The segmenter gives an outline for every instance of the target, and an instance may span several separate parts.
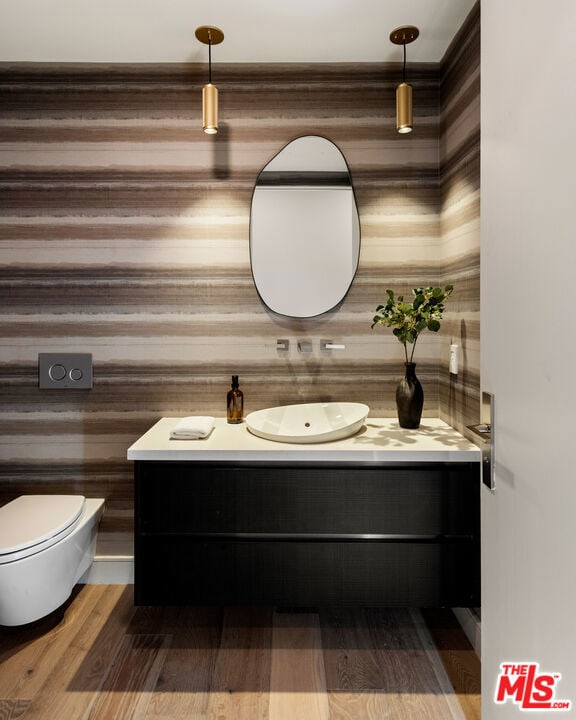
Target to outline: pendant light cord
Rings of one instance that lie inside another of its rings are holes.
[[[212,81],[211,74],[211,39],[209,36],[208,48],[209,46],[209,83],[210,85]]]
[[[403,43],[403,71],[402,82],[405,83],[406,73],[406,43]]]

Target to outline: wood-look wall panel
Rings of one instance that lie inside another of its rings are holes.
[[[133,525],[133,479],[131,465],[122,460],[102,462],[98,460],[66,461],[52,460],[48,463],[45,459],[30,459],[26,457],[16,458],[0,461],[0,475],[2,479],[0,486],[0,503],[4,504],[22,494],[80,494],[89,497],[101,497],[106,498],[105,516],[110,516],[115,519],[110,531],[124,531]]]
[[[1,423],[3,456],[28,457],[32,451],[26,444],[36,437],[37,443],[58,441],[81,444],[72,437],[81,431],[83,440],[82,451],[86,456],[110,453],[120,462],[124,455],[128,434],[137,437],[162,415],[179,416],[207,412],[220,416],[224,415],[226,393],[229,388],[231,374],[239,373],[245,394],[245,408],[246,412],[270,405],[333,400],[336,388],[341,400],[367,402],[366,385],[370,386],[369,405],[382,408],[382,414],[393,415],[395,388],[403,372],[403,351],[397,343],[389,352],[391,359],[374,359],[370,361],[336,360],[329,362],[317,356],[304,363],[299,359],[253,362],[237,362],[218,367],[184,364],[175,369],[164,365],[143,370],[135,366],[120,366],[115,372],[105,367],[98,367],[100,382],[97,392],[82,396],[79,390],[66,404],[57,392],[45,391],[39,395],[32,375],[26,385],[7,386],[5,409]],[[426,397],[425,415],[437,415],[437,360],[424,358],[418,361],[418,374],[423,384]],[[119,396],[129,410],[119,410],[117,404]],[[50,452],[65,452],[57,443]],[[20,437],[23,443],[19,446],[12,441]],[[106,437],[115,436],[114,445]]]
[[[451,153],[444,161],[441,166],[442,178],[442,194],[444,199],[451,195],[459,196],[479,190],[480,183],[479,179],[480,165],[480,132],[478,127],[474,126],[468,137],[457,146],[453,148]]]
[[[191,119],[181,120],[175,119],[140,122],[118,119],[111,121],[102,120],[76,121],[71,119],[53,120],[42,123],[35,119],[19,119],[18,124],[8,124],[8,120],[0,118],[0,147],[7,149],[14,143],[33,145],[56,144],[72,149],[74,145],[79,146],[94,147],[94,143],[106,146],[123,143],[142,149],[161,143],[169,143],[189,147],[191,143],[198,144],[198,127]],[[267,145],[274,154],[280,144],[286,142],[287,131],[295,137],[304,133],[317,134],[309,122],[300,122],[297,126],[293,120],[279,120],[271,126],[266,118],[240,121],[235,117],[233,134],[229,132],[227,137],[237,143],[249,144],[265,142],[257,155],[262,155]],[[369,143],[394,147],[395,128],[382,128],[382,117],[362,117],[356,118],[353,127],[330,117],[314,122],[315,128],[321,128],[322,133],[338,144],[342,143],[351,146]],[[438,120],[436,116],[419,117],[419,143],[436,142],[438,133]],[[215,146],[205,139],[204,146],[211,149]]]
[[[480,66],[480,1],[471,10],[465,22],[453,40],[442,62],[442,71],[441,84],[444,89],[442,101],[447,105],[454,101],[461,87],[474,77],[474,73]]]
[[[41,247],[45,245],[48,250],[56,244],[70,248],[75,243],[82,247],[115,246],[122,247],[137,243],[144,247],[146,243],[155,241],[163,244],[184,242],[209,237],[211,241],[224,241],[234,237],[241,237],[244,242],[247,236],[248,218],[230,218],[215,227],[207,217],[181,217],[169,220],[149,216],[142,218],[114,218],[110,220],[78,217],[74,218],[40,218],[36,217],[18,218],[12,216],[4,221],[0,220],[0,248],[23,247],[23,243],[28,243],[30,247]]]
[[[10,92],[10,103],[2,109],[0,117],[77,117],[152,118],[175,117],[190,119],[201,117],[197,102],[206,79],[206,69],[197,65],[152,65],[146,66],[114,65],[88,65],[80,69],[46,65],[26,68],[22,66],[2,64],[0,68],[0,97]],[[247,117],[270,117],[270,110],[282,109],[281,116],[293,119],[300,116],[316,120],[323,117],[367,117],[386,113],[389,117],[394,115],[394,88],[399,78],[399,66],[382,64],[274,64],[262,65],[213,63],[222,95],[220,104],[222,113],[230,112],[230,122]],[[438,102],[437,88],[438,84],[437,66],[412,63],[411,68],[411,82],[419,93],[419,102],[415,109],[417,115],[436,114]],[[319,96],[326,103],[318,106]]]
[[[231,373],[240,375],[247,411],[278,404],[341,399],[370,403],[372,415],[395,415],[394,392],[403,370],[403,349],[387,329],[370,329],[372,315],[389,287],[406,294],[415,286],[454,281],[458,289],[441,333],[420,340],[416,358],[425,393],[425,417],[450,412],[458,419],[468,415],[478,387],[478,252],[473,240],[478,206],[478,125],[473,119],[478,96],[473,30],[466,29],[470,49],[454,49],[463,60],[444,59],[444,70],[436,65],[411,65],[415,102],[415,131],[400,137],[394,127],[394,90],[400,66],[380,64],[215,65],[220,92],[221,130],[215,139],[200,132],[200,87],[205,81],[205,66],[0,64],[0,229],[0,389],[3,401],[0,417],[0,503],[26,492],[79,492],[108,499],[103,529],[119,533],[132,526],[132,465],[125,460],[126,447],[162,415],[223,414]],[[303,134],[321,134],[337,143],[350,165],[363,234],[359,269],[346,299],[338,308],[317,318],[296,320],[275,315],[263,306],[255,289],[249,265],[249,214],[254,180],[264,165],[289,141]],[[87,392],[40,391],[37,385],[37,353],[62,350],[93,352],[95,388]],[[466,325],[466,366],[454,385],[440,370],[447,342]],[[325,354],[318,348],[321,337],[345,343],[346,350]],[[313,355],[305,358],[295,350],[299,338],[313,340]],[[277,337],[289,337],[292,347],[286,357],[275,350]]]
[[[179,332],[193,336],[231,334],[226,318],[234,319],[234,335],[250,337],[265,330],[275,316],[266,312],[255,289],[249,267],[216,268],[217,275],[204,277],[205,268],[173,268],[168,269],[138,268],[127,269],[92,266],[66,268],[50,265],[34,269],[18,266],[11,269],[11,277],[0,283],[0,302],[11,306],[1,314],[6,336],[67,334],[72,335],[138,335],[140,326],[148,331],[151,322],[159,326],[167,323],[180,328]],[[437,262],[412,257],[406,252],[407,257],[395,263],[375,262],[368,253],[362,255],[362,266],[336,318],[329,315],[321,316],[324,322],[348,325],[353,313],[365,312],[368,319],[373,308],[386,297],[386,288],[404,292],[435,279],[439,272]],[[475,259],[466,256],[453,264],[452,274],[462,276],[472,271],[469,265]],[[217,326],[206,331],[206,325],[215,322]],[[390,254],[396,254],[396,249],[390,249]],[[412,267],[416,260],[420,267]]]
[[[446,337],[460,346],[460,367],[457,375],[448,374],[449,347],[445,342],[440,349],[440,383],[439,390],[440,416],[462,432],[466,432],[466,426],[479,422],[480,404],[480,348],[479,325],[480,293],[480,200],[479,196],[480,172],[480,4],[476,3],[442,62],[440,89],[441,102],[440,125],[441,230],[443,252],[441,265],[440,280],[442,284],[453,283],[455,288],[443,328]]]

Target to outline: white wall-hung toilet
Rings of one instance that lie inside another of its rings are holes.
[[[76,583],[90,566],[94,557],[98,524],[103,511],[104,499],[87,499],[82,496],[66,495],[29,495],[19,497],[0,508],[0,625],[12,626],[25,624],[46,616],[65,602],[70,595]]]

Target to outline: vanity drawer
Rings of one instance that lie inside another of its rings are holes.
[[[173,536],[158,538],[142,538],[139,549],[140,562],[136,565],[136,604],[281,605],[300,607],[324,605],[407,606],[469,606],[479,604],[479,547],[473,543],[406,543],[280,542],[194,541],[189,538]]]
[[[273,467],[164,462],[137,462],[136,475],[137,529],[139,533],[216,534],[310,535],[321,534],[340,535],[344,537],[366,534],[433,536],[477,536],[479,497],[478,466],[473,464],[436,463],[425,466],[378,467],[308,466],[279,466]]]

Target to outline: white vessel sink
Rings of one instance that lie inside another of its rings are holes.
[[[358,432],[363,425],[369,412],[369,407],[365,404],[349,402],[327,402],[282,406],[255,411],[246,416],[245,421],[250,432],[262,438],[279,442],[294,443],[322,443],[346,438]]]

